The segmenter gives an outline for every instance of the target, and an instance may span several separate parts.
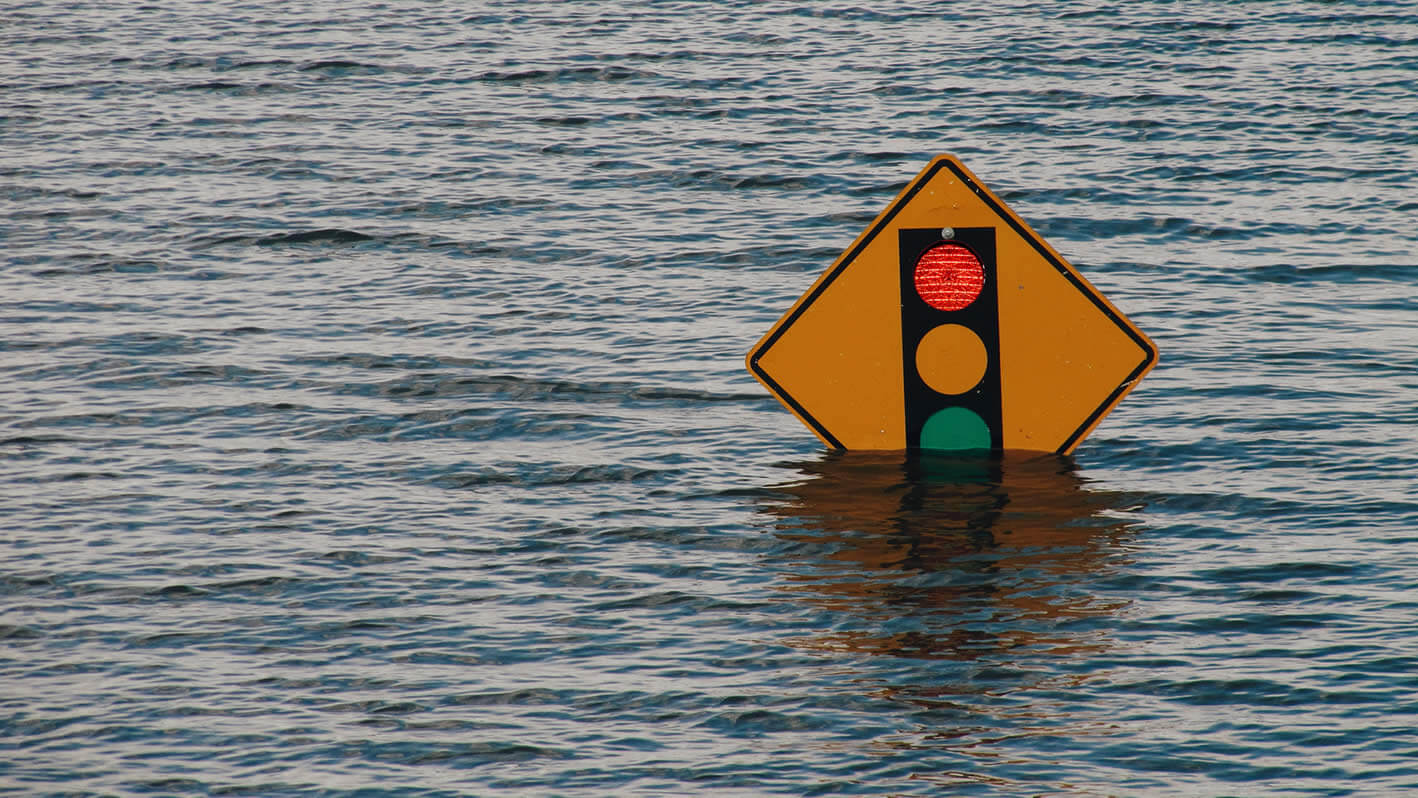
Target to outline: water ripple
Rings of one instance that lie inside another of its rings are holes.
[[[1412,331],[1416,15],[1404,4],[1374,2],[1040,7],[1036,4],[661,4],[522,2],[455,11],[381,5],[180,7],[38,4],[6,11],[0,59],[8,99],[1,113],[0,472],[6,570],[0,577],[0,736],[5,784],[24,793],[338,795],[562,794],[1398,795],[1414,784],[1413,613],[1418,338]],[[743,371],[742,355],[931,157],[953,151],[1160,345],[1161,364],[1073,457],[963,462],[827,451]]]

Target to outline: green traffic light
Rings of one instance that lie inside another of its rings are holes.
[[[924,449],[942,450],[992,449],[992,440],[988,425],[980,415],[967,408],[953,406],[941,409],[930,416],[922,427],[919,446]]]

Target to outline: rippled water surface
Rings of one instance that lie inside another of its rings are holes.
[[[1418,263],[1418,10],[1402,2],[1057,3],[622,2],[9,3],[0,8],[0,563],[0,792],[41,795],[1396,795],[1418,790]],[[743,354],[934,154],[953,151],[1158,343],[1160,365],[1072,456],[952,464],[829,450],[748,376]]]

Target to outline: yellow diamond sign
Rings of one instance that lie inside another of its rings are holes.
[[[899,195],[747,354],[751,373],[829,446],[848,449],[1023,450],[1070,453],[1155,364],[1158,352],[1152,342],[955,158],[944,154],[931,162]]]

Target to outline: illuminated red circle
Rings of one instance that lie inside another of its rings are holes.
[[[960,244],[952,242],[943,242],[932,247],[920,256],[915,267],[914,284],[919,295],[931,307],[944,311],[955,311],[967,307],[980,295],[984,284],[984,271],[981,262],[971,250]]]

